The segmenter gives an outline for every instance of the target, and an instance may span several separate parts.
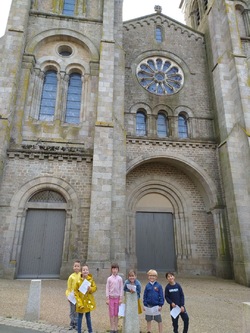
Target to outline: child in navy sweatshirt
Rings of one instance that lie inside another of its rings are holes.
[[[170,304],[170,311],[178,305],[180,308],[180,314],[175,318],[174,319],[171,315],[174,332],[174,333],[178,333],[178,321],[180,315],[182,319],[184,324],[183,333],[187,333],[188,331],[189,321],[189,317],[187,312],[186,311],[185,306],[185,302],[183,290],[180,284],[176,282],[175,283],[175,278],[174,273],[170,272],[166,273],[166,275],[168,282],[168,283],[165,289],[165,297],[166,301]]]

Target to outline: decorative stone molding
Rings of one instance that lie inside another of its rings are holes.
[[[85,159],[88,162],[92,162],[93,152],[84,148],[85,147],[54,146],[43,144],[25,144],[18,148],[12,148],[8,149],[7,153],[9,158],[28,159],[38,159],[42,160],[45,159],[52,160],[56,159],[59,161],[67,160],[70,161],[76,160],[76,161],[80,162]]]
[[[218,145],[216,143],[198,142],[187,142],[177,141],[157,140],[142,139],[138,138],[139,139],[131,138],[127,138],[127,144],[134,144],[143,145],[141,144],[148,145],[156,145],[161,146],[165,145],[168,146],[177,147],[198,148],[217,149]]]

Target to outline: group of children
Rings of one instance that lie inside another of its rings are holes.
[[[180,315],[183,321],[183,333],[188,333],[189,317],[186,310],[184,302],[184,294],[181,285],[175,281],[175,276],[173,272],[166,273],[166,279],[169,281],[165,288],[165,295],[164,295],[162,286],[157,280],[158,275],[156,270],[151,269],[147,273],[149,281],[145,287],[143,295],[143,308],[145,312],[145,317],[147,324],[147,333],[151,333],[151,324],[153,320],[157,322],[159,333],[163,332],[161,310],[165,300],[170,306],[171,316],[174,333],[178,333],[178,320]],[[81,267],[80,261],[75,261],[73,267],[74,272],[68,278],[66,294],[70,305],[70,330],[75,329],[80,333],[82,328],[82,323],[83,313],[85,315],[88,332],[93,333],[90,312],[96,308],[95,298],[93,294],[97,289],[93,276],[89,272],[89,267],[85,264]],[[138,305],[138,314],[142,313],[140,300],[141,290],[141,284],[137,278],[134,270],[129,270],[128,277],[124,284],[122,278],[119,274],[119,268],[118,264],[112,264],[111,269],[111,275],[107,278],[106,289],[106,303],[109,307],[110,329],[110,333],[118,333],[118,317],[119,307],[123,300],[124,292],[137,293]]]

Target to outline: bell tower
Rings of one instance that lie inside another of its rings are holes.
[[[181,2],[180,6],[184,9],[187,24],[205,35],[209,71],[211,78],[211,86],[213,93],[213,104],[217,126],[218,150],[228,215],[231,238],[234,277],[236,282],[250,286],[250,263],[249,242],[250,232],[249,227],[250,201],[250,149],[249,145],[250,129],[250,88],[249,84],[250,78],[249,58],[250,54],[250,1],[238,1],[220,0],[216,1],[202,0],[187,0]]]

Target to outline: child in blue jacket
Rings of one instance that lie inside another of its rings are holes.
[[[183,290],[180,284],[176,282],[175,283],[175,278],[174,273],[170,272],[166,273],[166,275],[168,282],[168,283],[165,289],[165,297],[166,301],[170,304],[170,311],[178,305],[180,308],[180,314],[175,318],[174,319],[171,315],[174,332],[174,333],[178,333],[178,320],[180,315],[182,319],[184,324],[183,333],[188,333],[189,319],[188,313],[186,312],[184,295]]]
[[[144,308],[151,308],[157,306],[158,306],[158,314],[154,315],[150,315],[146,314],[145,318],[147,322],[147,333],[151,333],[151,326],[152,320],[154,320],[158,323],[158,327],[159,333],[162,333],[162,318],[160,312],[164,303],[164,298],[162,285],[156,281],[158,276],[158,274],[156,270],[150,269],[147,273],[149,282],[148,283],[145,287],[143,298],[143,302]]]

